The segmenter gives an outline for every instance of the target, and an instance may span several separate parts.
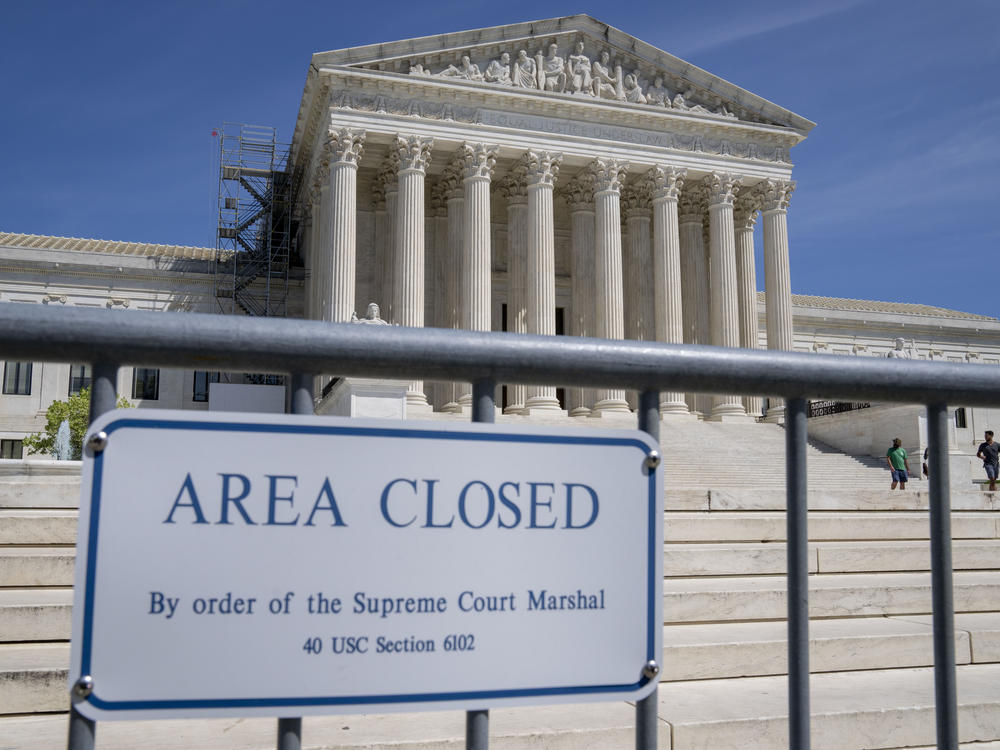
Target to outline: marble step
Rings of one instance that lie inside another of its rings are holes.
[[[661,680],[665,682],[688,680],[784,674],[787,656],[785,623],[778,622],[664,626]],[[810,625],[810,668],[813,673],[906,667],[931,666],[933,659],[931,619],[920,617],[814,620]],[[0,644],[0,714],[58,711],[64,708],[70,644],[68,642]],[[956,615],[956,662],[960,664],[1000,662],[1000,613]]]
[[[668,485],[665,491],[665,505],[667,511],[785,511],[786,493],[782,490],[749,487],[739,488],[690,488],[672,487]],[[929,509],[929,492],[921,490],[892,491],[888,489],[849,490],[829,488],[818,489],[810,488],[808,492],[808,509],[819,511],[859,511],[883,513],[897,511],[925,511]],[[950,508],[956,512],[975,512],[1000,511],[1000,493],[971,491],[950,493]]]
[[[76,479],[61,479],[50,481],[38,481],[0,480],[0,508],[79,508],[80,480]]]
[[[932,746],[935,740],[932,672],[929,668],[815,674],[811,680],[811,737],[813,750],[891,750]],[[787,747],[787,679],[782,676],[683,682],[659,685],[658,743],[661,750],[771,750]],[[598,703],[491,710],[490,715],[490,746],[502,750],[624,750],[634,747],[634,707],[626,703]],[[336,747],[340,750],[372,750],[379,747],[400,750],[456,750],[462,747],[464,714],[456,712],[304,718],[302,747],[307,750]],[[101,750],[177,750],[195,747],[217,750],[268,750],[274,746],[274,719],[215,719],[136,722],[103,722],[97,728]],[[964,665],[957,668],[960,742],[995,743],[1000,739],[1000,665]],[[0,733],[8,747],[50,750],[65,747],[66,718],[62,713],[46,716],[12,716],[0,718]]]
[[[681,543],[665,545],[663,570],[666,577],[748,575],[775,575],[787,572],[785,542],[755,543],[729,543],[722,544]],[[876,541],[844,542],[815,542],[809,546],[808,560],[810,573],[907,572],[930,570],[930,545],[928,541],[909,541],[887,542]],[[952,545],[953,570],[1000,569],[1000,540],[955,540]]]
[[[73,591],[69,586],[57,588],[14,588],[0,589],[0,642],[56,641],[68,639],[70,634]]]
[[[815,750],[879,750],[927,745],[935,743],[935,724],[933,674],[931,667],[818,674],[811,676],[811,747]],[[771,750],[788,747],[787,718],[787,677],[773,676],[661,684],[659,689],[660,719],[670,724],[674,750]],[[959,740],[963,742],[994,741],[1000,739],[1000,664],[958,666]]]
[[[71,546],[47,546],[41,547],[19,546],[0,547],[0,587],[65,586],[72,586],[74,581],[75,548]]]
[[[679,623],[784,619],[787,613],[785,576],[668,578],[664,582],[663,610],[665,623]],[[810,613],[812,617],[848,617],[923,614],[931,612],[931,585],[929,573],[880,573],[874,574],[812,575],[809,579]],[[1000,574],[994,571],[958,571],[953,576],[955,612],[1000,612]]]
[[[733,511],[667,511],[664,516],[664,538],[666,542],[697,542],[784,541],[786,534],[786,517],[784,512],[764,511],[751,512]],[[809,538],[813,541],[861,540],[929,540],[929,517],[926,511],[900,511],[892,513],[869,512],[861,516],[854,512],[811,511],[808,517]],[[1000,515],[990,512],[964,512],[951,514],[952,539],[1000,539]]]
[[[67,685],[70,650],[69,642],[54,643],[34,643],[0,644],[0,714],[36,713],[66,710],[69,696]]]
[[[77,510],[63,509],[0,509],[0,545],[55,544],[74,544],[76,540],[77,521],[78,515]]]
[[[663,630],[664,647],[661,680],[670,681],[784,674],[787,668],[787,628],[785,622],[744,622],[665,626]],[[918,616],[818,619],[810,622],[810,668],[813,673],[907,667],[933,666],[933,633],[930,615]],[[955,615],[956,663],[1000,663],[1000,612]]]

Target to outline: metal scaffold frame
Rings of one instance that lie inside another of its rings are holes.
[[[278,142],[276,128],[225,122],[218,132],[220,157],[216,246],[219,251],[215,263],[215,295],[221,312],[261,317],[286,317],[288,282],[293,240],[292,213],[294,195],[292,174],[288,167],[289,146]]]

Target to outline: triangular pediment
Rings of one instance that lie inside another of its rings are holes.
[[[567,17],[431,36],[314,54],[312,62],[315,67],[347,67],[415,77],[447,86],[455,84],[549,93],[555,97],[580,98],[612,104],[630,104],[724,120],[735,120],[787,127],[806,135],[814,123],[632,36],[583,14]]]

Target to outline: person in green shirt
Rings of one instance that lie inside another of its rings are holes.
[[[895,438],[891,447],[886,454],[888,464],[891,471],[892,479],[891,489],[897,489],[897,483],[900,490],[904,490],[908,477],[909,469],[907,457],[907,452],[902,447],[900,438]]]

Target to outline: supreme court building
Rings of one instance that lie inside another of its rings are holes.
[[[292,161],[304,176],[302,198],[306,260],[305,317],[346,322],[373,300],[381,305],[381,317],[392,324],[590,336],[739,347],[758,347],[757,288],[753,232],[763,231],[767,347],[793,349],[787,210],[794,185],[789,151],[814,127],[812,122],[594,19],[581,15],[314,54],[309,68],[292,147]],[[761,414],[761,399],[663,393],[663,414],[697,414],[716,421]],[[468,386],[412,382],[406,395],[408,408],[458,409],[472,398]],[[572,390],[563,404],[570,415],[599,415],[630,410],[623,390]],[[554,387],[510,386],[504,411],[515,413],[562,409]],[[780,419],[782,408],[772,402],[767,418]]]

